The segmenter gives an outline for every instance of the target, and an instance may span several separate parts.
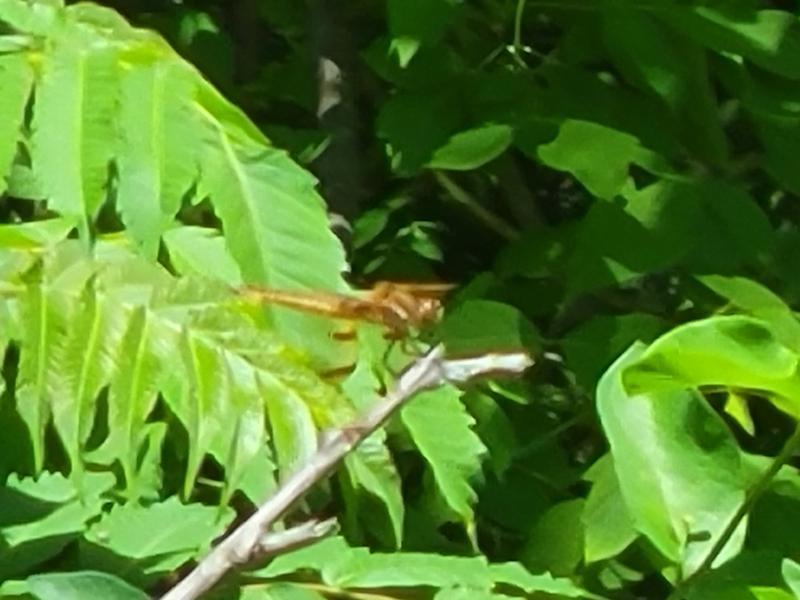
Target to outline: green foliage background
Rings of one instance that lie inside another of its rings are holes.
[[[0,383],[0,598],[141,598],[160,595],[239,517],[246,515],[315,449],[322,431],[351,422],[391,377],[379,328],[360,324],[355,343],[331,340],[339,322],[248,302],[232,289],[243,283],[344,293],[378,279],[444,280],[459,283],[435,332],[453,354],[525,347],[537,360],[525,378],[427,391],[347,459],[341,469],[286,518],[289,525],[309,515],[336,514],[341,534],[225,579],[212,597],[245,599],[394,598],[593,598],[784,599],[800,597],[800,477],[793,463],[800,437],[800,323],[793,308],[800,300],[800,168],[800,24],[795,3],[778,1],[504,0],[307,0],[62,3],[57,0],[0,0]],[[352,363],[352,374],[335,380],[327,374]],[[411,359],[396,348],[389,367]]]

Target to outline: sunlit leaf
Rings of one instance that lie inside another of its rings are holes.
[[[194,82],[193,73],[183,65],[157,56],[153,62],[140,59],[137,55],[128,55],[128,71],[120,84],[120,144],[116,160],[119,170],[119,184],[117,192],[117,206],[131,235],[140,245],[145,256],[155,259],[160,235],[171,222],[180,205],[182,199],[197,176],[197,155],[199,141],[194,134],[197,127],[189,102]]]
[[[799,356],[780,342],[779,338],[765,321],[743,316],[711,318],[686,324],[674,329],[657,340],[634,362],[623,372],[623,381],[631,394],[666,389],[695,388],[701,386],[722,386],[749,389],[765,393],[778,408],[800,419],[800,380],[797,373]]]
[[[0,55],[0,87],[5,91],[0,98],[0,192],[5,191],[6,185],[5,178],[17,151],[17,144],[21,135],[21,127],[25,112],[25,108],[31,89],[33,74],[23,54]]]
[[[641,344],[634,344],[603,376],[597,390],[598,409],[605,434],[608,438],[621,493],[635,529],[644,535],[671,561],[682,565],[682,572],[688,575],[696,570],[744,500],[746,484],[741,477],[741,457],[736,442],[720,418],[697,392],[678,388],[651,390],[633,395],[622,386],[624,369],[642,359],[644,353]],[[746,524],[745,518],[717,558],[717,564],[736,554],[742,545]]]
[[[474,420],[466,411],[460,400],[458,391],[453,388],[446,387],[420,394],[402,410],[401,418],[413,441],[429,465],[436,483],[437,490],[447,505],[462,521],[469,531],[474,525],[473,505],[476,499],[476,494],[472,486],[473,481],[479,476],[481,469],[481,459],[486,449],[473,430]],[[448,435],[441,435],[445,430]]]
[[[150,597],[142,591],[131,586],[123,580],[105,573],[87,571],[64,573],[51,573],[31,576],[27,581],[28,588],[33,596],[39,600],[83,600],[89,598],[104,598],[110,600],[146,600]]]
[[[110,163],[116,146],[115,116],[118,76],[115,51],[111,46],[90,48],[82,44],[79,31],[68,30],[51,43],[51,50],[46,56],[40,81],[37,86],[33,125],[32,154],[34,168],[47,193],[50,207],[62,215],[79,219],[84,235],[88,235],[88,222],[93,220],[106,197]]]

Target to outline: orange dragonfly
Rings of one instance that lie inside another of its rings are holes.
[[[388,339],[397,340],[407,339],[412,331],[418,331],[436,322],[441,314],[442,298],[455,285],[440,283],[403,283],[383,281],[377,283],[370,289],[360,291],[358,295],[351,296],[331,292],[317,291],[288,291],[253,285],[246,285],[236,289],[239,295],[246,299],[263,303],[269,303],[329,317],[351,321],[365,321],[383,326],[385,330],[384,336]],[[352,334],[339,334],[339,338],[352,337]]]

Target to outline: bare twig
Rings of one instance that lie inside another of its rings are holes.
[[[321,440],[319,448],[299,470],[287,479],[265,503],[246,521],[229,535],[209,553],[191,573],[163,596],[161,600],[194,600],[207,591],[228,571],[261,556],[267,548],[272,555],[284,549],[269,542],[270,536],[279,535],[266,532],[299,498],[330,473],[346,455],[378,428],[407,401],[419,392],[448,382],[461,383],[482,375],[502,373],[509,374],[519,373],[532,364],[531,358],[524,352],[485,355],[473,358],[445,361],[443,347],[439,345],[413,363],[398,379],[393,389],[380,400],[359,420],[344,428],[332,431]],[[288,538],[303,543],[314,538],[315,524],[303,525]]]
[[[258,549],[258,558],[263,558],[280,554],[309,545],[327,536],[337,529],[338,524],[335,518],[330,518],[322,521],[315,519],[309,520],[283,531],[265,533],[259,542]]]

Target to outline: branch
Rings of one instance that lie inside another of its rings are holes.
[[[163,596],[161,600],[194,600],[207,591],[230,570],[239,565],[245,564],[262,555],[265,539],[277,534],[267,534],[268,530],[288,509],[317,483],[331,473],[343,458],[378,428],[409,399],[421,391],[447,383],[463,383],[479,376],[520,373],[533,363],[525,352],[490,354],[468,359],[444,360],[444,347],[439,345],[413,363],[400,375],[393,389],[383,397],[360,419],[346,427],[332,431],[323,437],[319,448],[299,470],[287,479],[255,513],[221,542],[181,581]],[[313,524],[300,532],[301,544],[312,540],[315,527]],[[267,544],[272,554],[276,553],[275,545]],[[279,543],[276,551],[283,551]]]
[[[513,226],[497,215],[487,209],[475,198],[442,171],[434,171],[434,176],[439,185],[445,189],[455,201],[467,208],[472,215],[493,231],[506,240],[512,241],[518,238],[520,234]]]

